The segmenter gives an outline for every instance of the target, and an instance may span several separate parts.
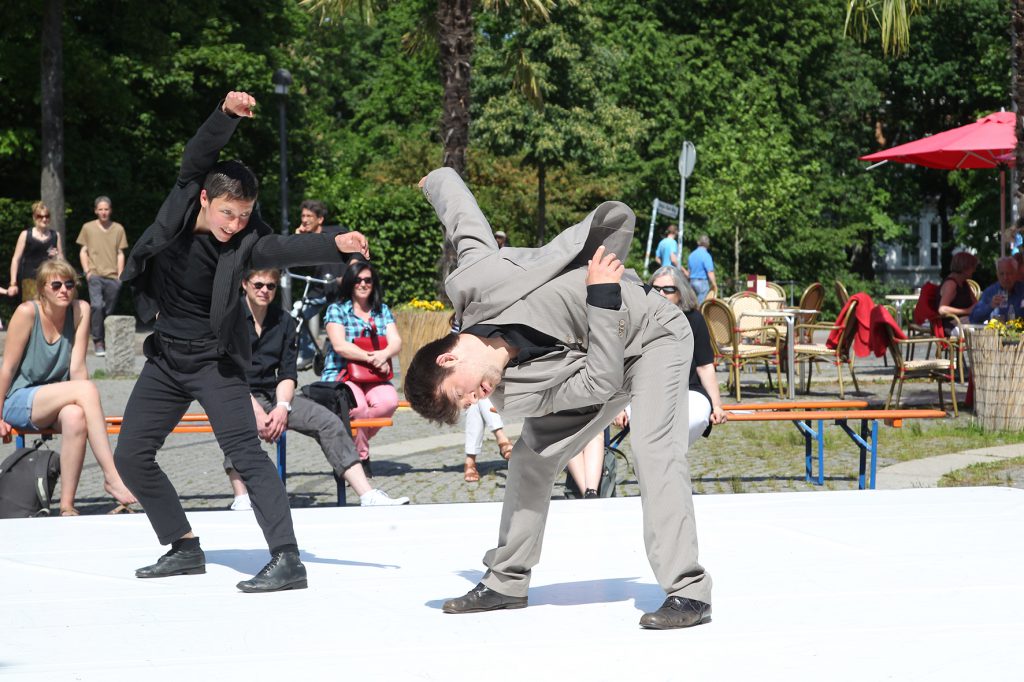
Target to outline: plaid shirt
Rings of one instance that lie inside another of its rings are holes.
[[[325,316],[325,326],[333,323],[343,325],[345,332],[345,339],[350,342],[360,336],[370,336],[370,325],[354,313],[352,300],[341,303],[332,303],[327,309]],[[321,377],[321,381],[335,381],[338,375],[347,364],[346,360],[335,352],[329,342],[326,349],[324,370]],[[393,324],[395,321],[387,305],[382,303],[381,311],[377,313],[371,313],[371,318],[376,326],[377,334],[382,337],[386,335],[387,324]]]

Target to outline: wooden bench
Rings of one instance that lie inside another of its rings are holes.
[[[797,402],[758,403],[722,406],[728,414],[729,421],[741,422],[760,421],[788,421],[794,424],[804,437],[806,481],[824,485],[824,423],[828,420],[841,427],[859,449],[858,489],[864,490],[866,483],[869,490],[876,487],[878,441],[878,425],[880,421],[895,428],[901,428],[906,419],[934,419],[947,417],[946,411],[931,409],[866,409],[868,404],[863,401],[795,401]],[[813,461],[812,442],[817,442],[817,477],[812,476]],[[860,420],[859,434],[849,426],[848,422]],[[870,455],[870,475],[867,471],[869,451]]]
[[[212,433],[213,429],[209,422],[207,415],[198,413],[184,415],[172,432],[177,434],[190,433]],[[286,481],[287,473],[287,431],[285,431],[278,440],[276,444],[277,454],[277,469],[282,482]],[[370,418],[352,420],[350,424],[353,437],[360,428],[380,428],[392,426],[394,422],[389,418]],[[25,435],[39,435],[46,437],[54,435],[55,431],[51,429],[43,429],[39,431],[12,429],[12,433],[3,439],[3,443],[9,443],[13,437],[18,448],[25,447]],[[120,433],[123,417],[119,416],[108,416],[106,419],[108,435],[116,435]],[[340,501],[344,499],[342,490],[339,494]]]

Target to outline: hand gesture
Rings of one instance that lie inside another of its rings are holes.
[[[614,253],[606,253],[606,248],[602,245],[596,249],[593,259],[588,262],[588,270],[586,280],[586,285],[612,283],[620,283],[625,267]]]
[[[728,419],[728,414],[719,406],[713,407],[710,420],[712,424],[716,425],[725,423]]]
[[[623,429],[627,427],[629,423],[629,415],[626,410],[622,410],[619,414],[616,415],[612,422],[612,423],[616,428]]]
[[[359,253],[369,260],[370,256],[367,238],[359,232],[347,232],[336,236],[335,241],[339,252],[347,254]]]
[[[287,427],[288,416],[288,412],[286,408],[282,406],[277,406],[268,413],[266,423],[266,435],[265,440],[268,442],[276,442]]]
[[[254,109],[256,105],[256,101],[252,96],[245,92],[230,91],[225,97],[222,107],[223,112],[234,116],[250,118],[254,117]]]

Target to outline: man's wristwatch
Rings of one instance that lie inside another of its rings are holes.
[[[282,406],[287,410],[285,411],[289,413],[292,411],[292,407],[290,402],[284,401],[279,401],[276,405],[278,407],[282,407]]]

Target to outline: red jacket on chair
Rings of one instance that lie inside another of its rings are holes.
[[[855,311],[856,327],[853,345],[854,352],[857,357],[866,357],[871,352],[870,337],[871,315],[874,304],[870,296],[864,292],[860,292],[851,296],[842,309],[837,319],[844,319],[848,309],[854,301],[857,306]],[[837,327],[832,329],[826,342],[826,346],[831,349],[836,348],[842,339],[843,327]]]
[[[876,305],[870,313],[870,335],[871,349],[876,357],[884,356],[888,348],[889,332],[890,328],[894,338],[901,340],[908,338],[887,309],[882,305]]]
[[[938,310],[938,304],[940,293],[940,286],[930,281],[922,285],[918,300],[913,313],[913,320],[915,324],[921,325],[930,324],[933,335],[940,338],[946,337]]]

